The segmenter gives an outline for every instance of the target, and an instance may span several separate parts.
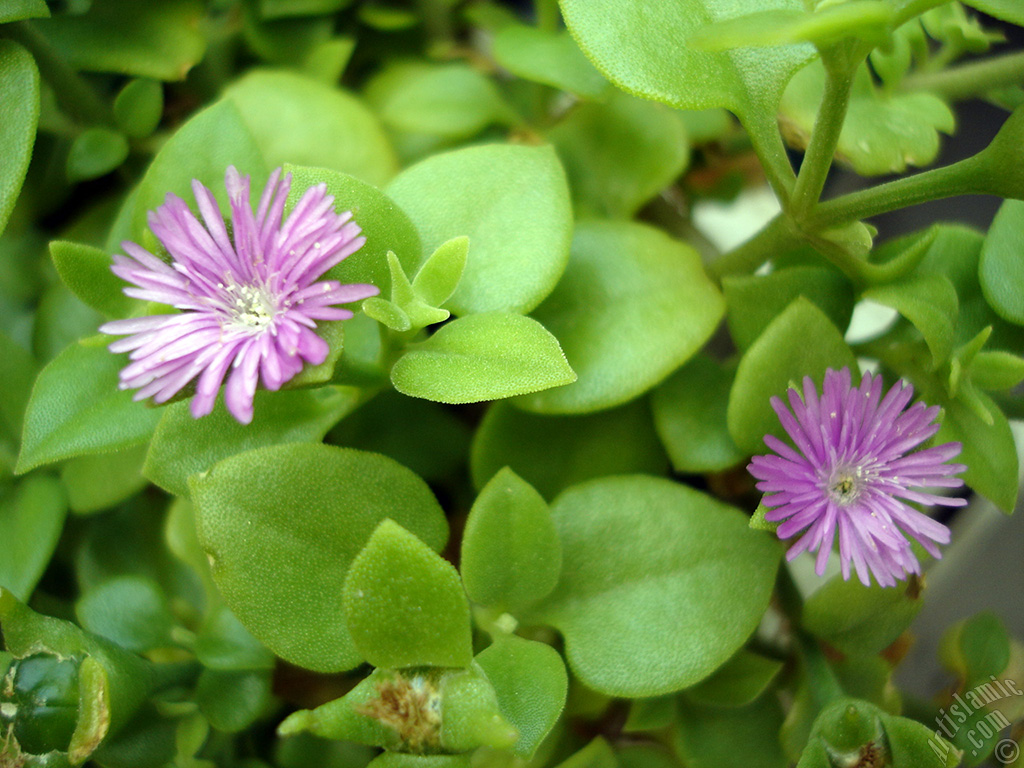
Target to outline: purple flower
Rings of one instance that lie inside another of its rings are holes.
[[[892,586],[910,572],[920,573],[920,566],[906,537],[910,536],[935,558],[942,557],[936,544],[948,544],[951,532],[943,525],[905,504],[903,500],[929,505],[961,506],[967,501],[915,490],[921,488],[958,488],[964,481],[951,475],[964,471],[965,465],[944,463],[961,453],[961,443],[950,443],[907,453],[934,435],[940,427],[933,423],[940,409],[919,402],[904,411],[914,392],[911,386],[900,382],[882,398],[882,377],[865,374],[859,387],[852,388],[849,368],[841,371],[827,370],[820,400],[811,378],[804,377],[803,394],[790,387],[788,397],[792,413],[777,396],[770,402],[798,451],[770,434],[763,440],[778,455],[754,456],[748,468],[764,495],[765,520],[783,521],[776,531],[782,540],[804,532],[787,553],[788,560],[806,550],[817,551],[816,572],[822,576],[838,528],[841,567],[844,579],[849,579],[851,560],[862,583],[869,586],[871,573],[881,586]]]
[[[252,421],[253,397],[259,380],[268,390],[278,390],[307,364],[318,365],[326,359],[329,345],[315,333],[316,322],[349,319],[353,313],[335,306],[377,295],[376,286],[317,279],[365,243],[349,212],[338,214],[324,184],[308,188],[283,224],[282,213],[292,180],[278,169],[271,175],[254,215],[250,199],[250,179],[229,166],[225,181],[231,208],[230,234],[212,192],[195,179],[192,186],[203,224],[193,214],[184,200],[172,194],[148,218],[149,226],[172,258],[169,264],[133,242],[121,243],[126,255],[114,255],[113,272],[136,287],[124,288],[127,295],[176,307],[180,313],[115,320],[100,327],[100,332],[128,336],[109,345],[112,352],[130,352],[131,363],[120,372],[120,389],[138,389],[135,400],[151,397],[157,403],[165,402],[198,376],[190,413],[197,418],[210,413],[226,375],[225,400],[228,411],[242,424]]]

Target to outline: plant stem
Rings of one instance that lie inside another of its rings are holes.
[[[763,132],[757,131],[747,131],[752,146],[761,163],[768,182],[783,208],[788,209],[796,176],[790,163],[781,135],[774,125],[772,130]],[[767,143],[762,141],[762,137],[767,138]]]
[[[44,37],[37,32],[28,21],[20,21],[4,26],[3,35],[21,44],[33,55],[41,74],[53,89],[58,101],[68,114],[80,121],[89,124],[112,125],[112,114],[110,108],[99,96],[90,84],[69,66]]]
[[[828,59],[823,59],[826,71],[825,89],[807,149],[795,184],[791,205],[792,214],[799,220],[805,218],[813,209],[820,198],[839,139],[847,111],[853,79],[854,67],[838,65],[830,66]]]
[[[934,200],[963,194],[982,193],[977,187],[975,176],[980,154],[954,164],[920,173],[834,199],[819,205],[809,219],[808,226],[817,231],[852,221],[868,218],[886,212]]]
[[[721,256],[708,265],[708,270],[712,276],[720,281],[725,275],[751,273],[774,256],[792,249],[804,241],[790,225],[785,215],[780,214],[767,224],[761,231],[748,241]]]
[[[987,59],[936,72],[920,73],[908,76],[900,85],[900,89],[906,91],[927,90],[947,99],[956,100],[978,95],[996,88],[1024,83],[1024,52],[1017,52]]]
[[[560,18],[561,18],[557,0],[535,0],[535,7],[537,26],[539,29],[550,32],[556,32],[559,28]]]
[[[911,0],[905,7],[894,16],[892,24],[894,30],[906,22],[932,9],[949,3],[952,0]]]

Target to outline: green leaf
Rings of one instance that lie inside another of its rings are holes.
[[[82,594],[74,607],[79,622],[84,629],[109,640],[124,648],[141,653],[170,645],[170,634],[174,621],[167,599],[157,584],[150,579],[136,576],[123,576],[108,580]]]
[[[681,472],[696,472],[719,471],[739,464],[747,456],[737,448],[726,427],[726,416],[729,393],[733,379],[732,371],[706,356],[699,354],[654,391],[651,402],[657,432],[671,459],[673,468]]]
[[[0,437],[5,438],[11,442],[11,449],[15,451],[22,436],[23,418],[38,371],[37,365],[31,354],[10,338],[7,334],[0,331]]]
[[[695,686],[686,690],[686,696],[690,701],[704,706],[723,707],[743,707],[749,705],[763,693],[783,668],[782,662],[767,658],[746,650],[741,650],[708,678]]]
[[[128,136],[134,138],[142,138],[150,135],[157,127],[162,116],[164,104],[162,85],[158,81],[149,79],[135,79],[128,82],[116,97],[113,107],[115,118],[120,129]]]
[[[855,297],[852,286],[848,280],[834,269],[809,266],[795,266],[777,270],[763,276],[728,276],[721,281],[728,309],[727,321],[732,339],[741,350],[746,350],[754,343],[771,321],[797,298],[803,296],[828,316],[839,330],[846,330],[852,315]]]
[[[963,0],[964,4],[996,18],[1024,27],[1024,9],[1014,0]]]
[[[765,434],[779,432],[778,419],[770,404],[770,397],[784,395],[791,382],[799,384],[806,375],[820,384],[828,367],[838,370],[848,366],[856,379],[857,365],[855,357],[834,325],[817,307],[801,296],[774,319],[757,340],[742,356],[730,394],[727,415],[729,431],[739,448],[750,455],[763,450],[762,441]],[[814,339],[814,344],[808,344],[807,339]]]
[[[85,456],[68,460],[61,468],[61,479],[67,492],[70,507],[75,513],[86,514],[109,508],[131,497],[147,484],[141,472],[147,446],[141,445],[123,451]]]
[[[884,92],[873,83],[866,66],[862,65],[856,72],[846,117],[836,150],[836,158],[862,175],[879,175],[904,172],[908,166],[930,165],[939,151],[939,132],[952,133],[955,127],[954,115],[944,101],[926,91],[902,92]],[[793,144],[804,148],[810,135],[824,89],[825,71],[820,62],[814,62],[793,76],[780,105],[784,130]]]
[[[476,433],[470,456],[473,481],[477,489],[482,489],[495,473],[506,465],[531,484],[547,499],[552,499],[564,488],[589,479],[608,475],[638,473],[661,474],[666,469],[667,461],[654,430],[649,409],[644,401],[636,401],[621,407],[589,415],[569,417],[540,416],[524,412],[508,404],[496,403],[491,406]]]
[[[615,755],[607,741],[603,738],[598,736],[586,746],[558,765],[557,768],[617,768],[618,764]]]
[[[514,116],[505,104],[495,84],[481,72],[464,63],[433,64],[419,61],[393,63],[372,79],[366,86],[366,99],[385,125],[395,130],[428,134],[454,140],[470,138],[494,122],[509,122]]]
[[[608,90],[608,82],[587,59],[567,31],[553,32],[517,23],[513,23],[503,27],[493,39],[493,55],[499,65],[510,72],[526,80],[545,84],[587,98],[598,98]]]
[[[340,89],[327,86],[309,78],[283,71],[257,70],[237,80],[225,92],[225,100],[235,105],[243,122],[249,129],[270,168],[286,164],[319,167],[352,175],[370,184],[380,186],[390,178],[397,168],[395,156],[376,117],[355,97]]]
[[[9,40],[0,40],[0,100],[4,105],[4,118],[0,125],[0,164],[5,169],[0,178],[0,233],[2,233],[20,192],[32,153],[40,109],[39,92],[39,74],[32,56],[19,45]]]
[[[328,193],[334,196],[336,211],[352,211],[353,219],[362,229],[366,242],[358,251],[327,272],[324,279],[334,279],[344,283],[368,283],[378,286],[385,295],[391,284],[387,253],[394,252],[406,268],[420,259],[421,247],[419,236],[409,218],[391,199],[369,184],[351,175],[328,169],[297,166],[286,163],[283,170],[292,175],[292,190],[288,199],[289,208],[294,206],[308,187],[321,183],[326,185]]]
[[[983,389],[995,391],[1009,389],[1024,381],[1024,358],[1003,351],[979,351],[970,366],[970,377],[973,384]]]
[[[680,714],[675,723],[674,743],[677,751],[684,759],[688,768],[784,768],[788,765],[778,741],[778,733],[783,721],[782,709],[775,697],[767,696],[742,708],[701,708],[684,700],[680,701]]]
[[[225,605],[216,605],[209,610],[197,635],[195,649],[197,659],[208,669],[231,671],[272,670],[276,663],[273,654],[255,639],[230,610]],[[196,536],[194,516],[190,521],[192,525],[192,535]]]
[[[188,72],[204,55],[206,42],[202,29],[203,5],[196,0],[165,0],[154,6],[129,0],[93,0],[85,14],[64,14],[35,22],[36,28],[47,38],[74,69],[101,72],[108,72],[166,80],[183,80]]]
[[[422,666],[467,667],[472,660],[469,608],[458,574],[455,569],[415,536],[389,518],[379,525],[362,551],[353,561],[344,585],[344,604],[345,616],[356,648],[373,666],[391,668]]]
[[[446,306],[455,314],[501,311],[529,312],[549,294],[561,276],[568,259],[572,227],[572,217],[569,194],[563,171],[551,147],[488,145],[462,149],[431,157],[402,172],[387,188],[387,193],[409,214],[422,236],[427,253],[454,237],[468,235],[472,246],[461,282]]]
[[[680,114],[661,105],[640,99],[614,90],[604,102],[579,104],[546,135],[553,143],[565,167],[577,208],[585,214],[615,218],[631,218],[641,206],[674,181],[685,169],[689,159],[689,146],[684,122]]]
[[[331,14],[351,5],[351,0],[259,0],[259,11],[262,18],[268,19],[298,16],[306,16]]]
[[[66,163],[68,177],[71,182],[94,179],[103,176],[119,167],[128,156],[129,148],[126,138],[119,132],[103,127],[95,127],[86,130],[76,137],[71,146]]]
[[[567,25],[585,53],[611,81],[628,92],[685,109],[724,107],[735,113],[747,129],[757,150],[779,174],[791,175],[783,149],[778,145],[777,104],[790,77],[813,56],[813,48],[807,44],[768,49],[739,48],[724,52],[704,52],[685,44],[692,34],[715,22],[757,11],[805,9],[799,0],[650,0],[626,3],[615,0],[561,0],[560,5]]]
[[[554,727],[564,707],[569,683],[564,664],[558,652],[544,644],[509,635],[499,638],[475,658],[494,687],[502,713],[520,733],[513,750],[516,755],[527,760],[533,757],[541,743]]]
[[[125,361],[121,356],[111,354],[106,348],[108,337],[94,337],[68,347],[39,374],[26,411],[23,441],[16,472],[20,474],[41,465],[78,456],[114,451],[138,445],[148,440],[162,412],[133,401],[131,392],[118,390],[118,371]]]
[[[143,469],[145,476],[157,485],[179,496],[188,496],[188,477],[208,470],[221,460],[253,449],[287,443],[319,443],[330,428],[358,404],[358,392],[350,388],[328,386],[317,389],[256,393],[253,423],[241,425],[224,409],[218,408],[202,419],[192,418],[187,402],[174,403],[166,408],[153,436]]]
[[[871,288],[863,292],[863,297],[895,309],[918,329],[924,338],[932,355],[932,370],[936,369],[949,358],[953,350],[959,305],[956,290],[947,277],[940,275],[913,276],[901,281]]]
[[[690,38],[689,44],[702,50],[720,51],[747,46],[772,46],[806,42],[812,42],[819,46],[828,46],[846,38],[859,38],[878,43],[886,42],[893,13],[890,3],[877,0],[848,0],[844,3],[819,6],[814,12],[802,12],[794,10],[770,10],[728,19],[703,28]]]
[[[131,239],[153,249],[158,247],[155,239],[147,229],[146,214],[163,204],[167,193],[174,193],[194,205],[192,182],[197,180],[211,190],[224,213],[230,210],[224,180],[227,167],[234,164],[241,173],[252,175],[251,188],[257,198],[267,179],[268,171],[262,152],[250,130],[243,121],[238,110],[230,101],[222,100],[196,114],[176,131],[155,156],[138,188],[131,217]]]
[[[836,575],[806,600],[803,612],[803,624],[806,629],[844,653],[877,654],[892,644],[909,626],[925,604],[920,595],[922,587],[919,579],[912,579],[894,588],[884,588],[874,584],[868,587],[855,580],[845,580]]]
[[[575,377],[556,339],[539,322],[513,313],[492,312],[461,317],[443,326],[425,342],[409,346],[390,371],[395,389],[407,395],[447,403],[465,403],[499,399],[554,387],[574,381]]]
[[[28,600],[51,558],[62,530],[67,508],[65,495],[59,483],[51,477],[36,475],[4,490],[0,496],[0,538],[4,543],[4,555],[0,560],[0,584],[22,600]]]
[[[263,714],[272,700],[272,680],[270,671],[225,671],[204,669],[199,677],[195,695],[200,712],[207,718],[211,726],[224,733],[237,733],[249,727]]]
[[[61,283],[55,280],[43,293],[36,310],[35,324],[32,335],[32,348],[37,358],[42,361],[51,361],[72,344],[78,343],[88,336],[92,336],[103,321],[102,315],[86,305]],[[100,336],[92,341],[97,345],[102,343]],[[109,337],[105,337],[108,342],[113,340]]]
[[[412,326],[410,318],[401,308],[390,301],[374,296],[363,301],[361,308],[365,315],[393,330],[403,332],[410,330]]]
[[[282,658],[316,671],[348,670],[363,661],[349,633],[342,610],[342,586],[350,565],[381,520],[390,517],[401,522],[435,548],[441,548],[447,536],[447,525],[440,507],[427,486],[410,471],[384,456],[322,445],[290,444],[252,450],[223,460],[208,473],[189,480],[202,544],[212,559],[212,572],[224,599],[248,630]]]
[[[1000,208],[985,239],[980,258],[979,269],[979,280],[986,299],[998,315],[1010,322],[1024,326],[1024,269],[1020,256],[1024,248],[1024,202],[1016,200],[1006,200]]]
[[[31,18],[45,18],[51,14],[45,0],[8,0],[0,11],[0,24]]]
[[[937,444],[953,441],[962,443],[963,449],[956,460],[968,467],[962,476],[966,484],[988,498],[1007,514],[1013,514],[1018,493],[1018,457],[1014,437],[1005,416],[985,393],[974,390],[973,394],[977,403],[990,418],[982,419],[969,404],[961,398],[949,398],[943,390],[935,386],[924,393],[923,399],[931,405],[940,405],[945,413],[939,432],[934,439]]]
[[[1011,657],[1010,637],[1002,620],[994,612],[984,611],[960,622],[946,630],[941,640],[940,655],[943,665],[960,679],[965,690],[970,689],[981,683],[988,682],[991,676],[1001,675],[1006,669]]]
[[[396,752],[384,752],[374,759],[366,768],[470,768],[470,755],[419,755]],[[360,9],[367,9],[370,7],[365,5]]]
[[[548,505],[535,489],[506,467],[497,473],[481,491],[470,512],[463,535],[460,562],[466,592],[475,603],[510,610],[546,597],[557,584],[562,564],[561,548]]]
[[[706,343],[724,313],[724,301],[704,271],[697,251],[653,228],[640,224],[590,221],[578,225],[565,278],[534,315],[561,341],[567,358],[579,377],[573,385],[521,398],[517,403],[529,410],[544,413],[584,413],[618,405],[636,397],[662,381]]]
[[[564,570],[556,590],[534,610],[532,617],[553,625],[564,634],[569,665],[586,685],[608,695],[638,697],[659,695],[687,687],[708,676],[738,650],[757,626],[766,607],[780,552],[770,537],[749,529],[744,514],[701,493],[664,479],[642,476],[597,479],[568,489],[553,503],[553,515],[562,541]]]
[[[439,246],[420,268],[412,283],[412,289],[424,302],[433,307],[440,307],[456,290],[463,274],[468,256],[469,242],[467,237],[461,236],[452,239]]]
[[[110,255],[98,248],[75,242],[56,240],[50,243],[49,250],[57,271],[65,285],[84,303],[110,317],[121,318],[129,315],[140,306],[140,302],[124,295],[123,289],[127,285],[111,271],[112,261]]]

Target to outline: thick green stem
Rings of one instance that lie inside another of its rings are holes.
[[[4,26],[2,34],[24,46],[33,56],[42,76],[52,88],[59,103],[69,115],[82,122],[90,124],[112,124],[112,113],[109,107],[99,96],[89,83],[70,67],[53,48],[48,41],[33,28],[30,22],[22,21]]]
[[[560,19],[561,18],[557,0],[535,0],[535,7],[537,23],[538,28],[545,31],[555,32],[559,29]]]
[[[786,217],[780,214],[751,239],[710,263],[708,269],[712,276],[719,280],[726,275],[751,273],[774,256],[792,249],[803,242],[801,237],[790,225]]]
[[[854,68],[845,66],[829,66],[826,60],[826,74],[825,89],[808,146],[795,184],[791,205],[792,214],[799,220],[805,218],[814,208],[820,198],[837,146],[847,111],[853,79]]]
[[[912,0],[894,16],[892,26],[893,29],[897,28],[906,22],[932,9],[949,3],[952,0]]]
[[[808,227],[817,231],[933,200],[964,194],[983,193],[976,186],[977,167],[980,156],[975,156],[951,165],[927,171],[837,198],[821,204],[809,218]]]
[[[755,152],[760,160],[766,177],[773,191],[784,209],[788,207],[796,177],[787,155],[785,145],[778,130],[774,129],[770,131],[753,131],[747,132]]]
[[[978,95],[997,88],[1024,84],[1024,51],[987,59],[936,72],[922,73],[909,76],[900,84],[901,90],[908,91],[927,90],[949,100],[959,100]]]

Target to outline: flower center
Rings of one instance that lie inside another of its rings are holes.
[[[272,322],[277,313],[277,306],[264,286],[256,285],[227,285],[225,289],[229,305],[232,311],[232,319],[235,323],[254,330],[261,331],[267,328]]]
[[[852,503],[858,498],[863,487],[863,472],[858,467],[840,466],[833,470],[827,482],[827,491],[834,502],[844,506]]]

